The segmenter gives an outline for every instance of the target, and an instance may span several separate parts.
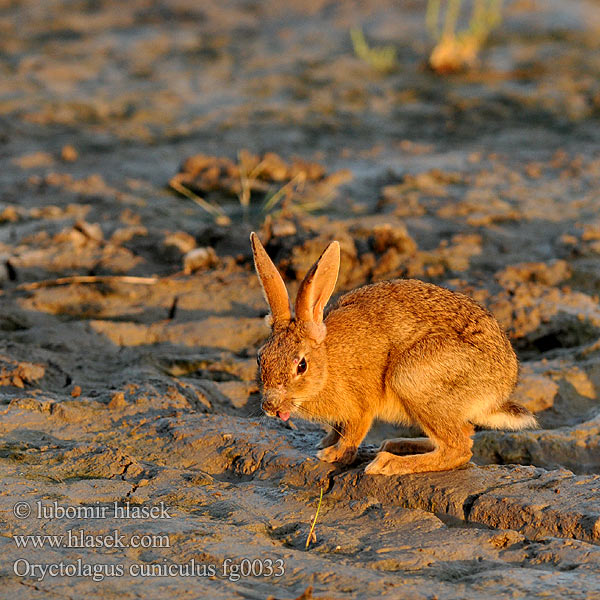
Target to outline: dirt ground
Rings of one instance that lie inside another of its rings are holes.
[[[303,0],[37,1],[0,0],[0,430],[1,597],[26,599],[77,598],[386,598],[435,599],[600,597],[600,110],[600,3],[589,1],[505,1],[503,22],[488,41],[478,66],[467,73],[439,77],[424,66],[432,44],[424,26],[425,2]],[[516,397],[538,415],[540,430],[520,432],[477,431],[472,464],[458,471],[396,477],[366,476],[361,471],[391,427],[380,424],[369,435],[353,467],[339,469],[314,458],[320,427],[294,418],[287,424],[260,416],[255,356],[268,331],[263,318],[267,312],[252,265],[248,233],[257,229],[292,291],[329,240],[341,241],[342,269],[336,294],[381,278],[416,277],[468,293],[492,310],[508,332],[522,364]],[[398,54],[395,70],[381,74],[353,54],[349,30],[361,26],[372,45],[393,44]],[[305,547],[322,489],[323,497],[312,543]],[[268,216],[263,203],[281,189]],[[210,203],[209,213],[195,201],[199,195]],[[24,535],[64,536],[33,540]]]

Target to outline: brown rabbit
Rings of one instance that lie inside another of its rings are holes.
[[[272,332],[258,354],[259,376],[263,397],[262,407],[266,414],[287,420],[293,412],[305,418],[329,424],[332,430],[322,439],[317,457],[324,461],[347,464],[352,462],[374,419],[420,426],[428,438],[391,439],[383,442],[376,457],[365,469],[365,473],[389,475],[452,469],[468,462],[471,456],[473,425],[501,428],[518,429],[537,425],[534,417],[526,408],[508,399],[517,381],[518,362],[510,343],[494,317],[486,310],[467,296],[417,280],[394,280],[367,285],[342,296],[324,320],[323,311],[336,285],[340,262],[339,242],[332,241],[299,286],[293,317],[285,284],[256,235],[252,232],[251,241],[256,269],[271,311]]]

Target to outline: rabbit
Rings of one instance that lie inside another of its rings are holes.
[[[337,241],[331,242],[300,283],[293,314],[285,283],[255,233],[250,236],[256,270],[270,311],[271,334],[257,354],[258,372],[264,414],[287,421],[292,413],[330,426],[330,432],[322,439],[317,457],[330,463],[349,464],[355,460],[358,448],[375,419],[401,424],[418,424],[428,438],[385,439],[374,459],[364,468],[367,474],[400,475],[410,473],[451,470],[470,461],[474,425],[516,430],[537,425],[535,417],[524,407],[509,398],[517,382],[518,362],[510,342],[492,314],[469,297],[432,284],[413,279],[399,279],[368,284],[342,296],[324,319],[324,309],[336,286],[340,263],[340,247]]]

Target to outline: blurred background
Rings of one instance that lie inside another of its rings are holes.
[[[159,1],[0,1],[0,131],[3,201],[20,203],[39,190],[25,175],[70,173],[79,181],[97,173],[114,190],[143,197],[148,185],[159,195],[187,157],[200,154],[231,159],[234,179],[246,174],[275,183],[251,194],[217,179],[191,186],[194,193],[214,206],[178,204],[190,220],[240,218],[239,200],[249,204],[257,222],[283,203],[285,192],[264,211],[265,196],[272,196],[299,173],[262,173],[256,167],[266,152],[274,152],[286,162],[296,156],[321,163],[328,173],[349,168],[354,179],[338,209],[372,210],[379,198],[378,184],[399,181],[404,175],[433,168],[462,169],[492,153],[520,161],[548,157],[558,150],[587,154],[597,148],[600,107],[600,5],[594,1],[486,0],[341,1],[309,0],[300,2],[183,0]],[[87,187],[93,197],[98,191],[91,182]]]

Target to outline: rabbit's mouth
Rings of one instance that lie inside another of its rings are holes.
[[[292,409],[289,405],[289,401],[278,399],[272,400],[267,397],[262,403],[262,408],[266,415],[270,417],[276,417],[286,422],[290,417]]]
[[[290,416],[290,412],[288,411],[282,411],[278,410],[277,412],[276,410],[276,416],[282,420],[282,421],[286,421],[288,420]]]

